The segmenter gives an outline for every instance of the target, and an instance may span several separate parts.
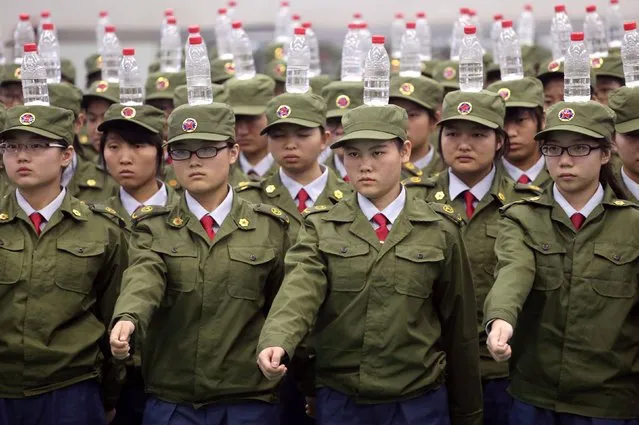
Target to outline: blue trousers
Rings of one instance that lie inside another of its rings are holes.
[[[16,399],[0,398],[0,424],[5,425],[106,425],[105,413],[101,397],[100,385],[95,380],[89,380],[43,394],[35,396]]]
[[[143,425],[279,425],[278,405],[257,401],[250,401],[234,404],[217,404],[197,409],[190,405],[180,405],[165,402],[151,396],[147,401],[144,414]]]
[[[622,420],[608,419],[592,418],[569,414],[555,412],[537,407],[515,400],[514,400],[510,415],[510,423],[518,425],[639,425],[639,420],[635,419],[629,420]]]
[[[116,416],[110,425],[141,425],[142,423],[147,397],[145,392],[144,385],[140,369],[135,367],[127,367],[127,376],[126,381],[122,389],[116,408]]]
[[[358,404],[350,397],[328,388],[319,389],[317,395],[317,406],[316,419],[317,425],[450,425],[450,419],[447,392],[445,386],[416,398],[400,402],[366,405]]]
[[[509,415],[513,400],[507,390],[510,382],[506,377],[502,379],[486,380],[483,381],[484,413],[484,425],[509,425]]]

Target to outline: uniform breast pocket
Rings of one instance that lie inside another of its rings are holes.
[[[79,239],[69,240],[57,240],[57,247],[55,267],[55,282],[58,287],[64,290],[85,294],[89,294],[93,285],[93,281],[97,275],[102,265],[105,248],[104,243],[99,241],[83,241]]]
[[[524,243],[533,250],[535,257],[536,274],[533,286],[533,290],[546,291],[555,290],[560,288],[563,280],[563,262],[566,254],[566,250],[556,242],[547,242],[524,239]]]
[[[266,280],[272,268],[272,263],[276,257],[276,249],[267,247],[233,247],[229,246],[228,250],[230,259],[228,292],[231,297],[250,300],[257,300],[259,299]]]
[[[357,292],[362,291],[366,283],[369,261],[366,256],[369,254],[370,247],[366,244],[349,244],[345,242],[337,241],[321,241],[319,245],[319,250],[326,256],[327,262],[327,273],[331,290],[339,292]]]
[[[6,285],[15,284],[19,279],[22,272],[24,259],[25,255],[24,250],[24,239],[20,237],[15,238],[11,236],[11,240],[0,240],[0,285]]]
[[[185,243],[173,241],[159,240],[153,244],[151,249],[159,254],[163,259],[166,265],[167,271],[167,289],[179,292],[189,292],[194,290],[199,272],[199,262],[195,246],[191,243]]]
[[[631,298],[635,296],[637,291],[637,275],[639,272],[639,262],[636,260],[639,255],[639,247],[620,244],[604,243],[595,243],[594,248],[594,257],[589,269],[589,279],[592,283],[593,288],[598,294],[606,297],[619,298]]]
[[[441,273],[441,266],[444,259],[444,253],[441,248],[433,246],[395,246],[396,266],[395,272],[396,280],[395,290],[401,294],[425,299],[431,296],[434,282],[438,279]]]

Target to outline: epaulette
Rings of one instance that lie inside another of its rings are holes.
[[[302,211],[302,214],[304,218],[315,213],[321,212],[325,212],[329,211],[331,207],[330,206],[322,205],[316,205],[314,206],[306,209]]]
[[[516,183],[515,186],[515,190],[518,191],[529,191],[539,195],[543,193],[544,190],[540,187],[535,185],[529,184]]]
[[[278,208],[270,205],[264,204],[258,204],[253,207],[255,211],[275,218],[279,220],[283,223],[287,225],[291,222],[289,218],[288,215]]]
[[[437,179],[432,176],[426,177],[422,177],[414,176],[416,177],[411,177],[402,181],[403,185],[407,187],[414,187],[418,186],[427,187],[435,187],[437,183]]]
[[[423,171],[416,166],[411,162],[407,162],[403,164],[403,169],[406,170],[415,176],[419,177],[423,176]]]
[[[452,221],[458,225],[463,225],[464,221],[460,214],[456,212],[452,206],[445,204],[434,202],[430,202],[429,204],[434,211],[444,216]]]
[[[517,205],[529,204],[532,203],[537,204],[538,202],[541,198],[540,196],[533,196],[531,197],[525,198],[505,204],[504,206],[500,208],[500,211],[503,212],[507,210],[511,207]]]
[[[619,199],[614,199],[609,202],[606,204],[618,207],[633,207],[638,208],[639,206],[636,204],[630,201]]]
[[[261,183],[258,181],[241,181],[243,182],[239,182],[239,184],[233,189],[237,192],[241,192],[251,188],[256,189],[261,189]]]
[[[110,207],[100,204],[89,203],[85,205],[93,212],[101,214],[105,216],[111,220],[115,222],[122,228],[126,228],[126,222],[117,212],[117,211]]]
[[[168,207],[154,206],[145,206],[140,208],[134,212],[131,216],[133,223],[136,224],[145,219],[155,216],[167,214],[172,210]]]

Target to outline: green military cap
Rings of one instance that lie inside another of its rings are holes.
[[[150,74],[158,72],[160,72],[160,66],[161,68],[160,61],[154,61],[152,62],[151,62],[147,69],[148,73]]]
[[[5,135],[10,132],[21,131],[32,133],[50,139],[63,141],[70,145],[73,143],[74,137],[73,127],[74,117],[71,111],[53,106],[33,105],[21,105],[10,108],[7,112],[6,120],[4,128],[0,135]]]
[[[621,56],[615,55],[609,55],[608,57],[602,58],[593,58],[591,61],[591,68],[595,78],[601,76],[611,77],[616,78],[625,83],[625,77],[623,69],[623,64]]]
[[[115,83],[110,83],[103,80],[93,82],[83,97],[82,104],[83,107],[86,108],[88,102],[93,99],[103,99],[112,103],[118,103],[119,99],[120,91],[119,84]]]
[[[407,77],[395,76],[391,78],[390,93],[390,99],[396,98],[408,100],[432,111],[436,110],[443,100],[444,90],[442,86],[434,80],[423,76],[417,77]]]
[[[7,111],[5,106],[4,105],[0,103],[0,130],[1,132],[4,127],[6,119],[6,115]]]
[[[433,78],[434,76],[434,71],[436,67],[439,63],[441,61],[435,60],[429,60],[425,61],[422,61],[421,68],[421,74],[429,78]]]
[[[545,135],[553,131],[566,131],[580,134],[596,138],[605,138],[610,140],[614,134],[615,114],[613,110],[608,107],[593,101],[583,102],[568,102],[562,101],[552,106],[546,113],[546,125],[544,130],[538,133],[534,138],[538,140],[543,140]]]
[[[169,132],[167,145],[178,141],[187,140],[222,141],[235,141],[235,116],[231,107],[225,104],[215,102],[207,105],[184,105],[177,108],[171,113],[168,120]]]
[[[75,86],[69,83],[63,82],[64,83],[48,84],[49,101],[52,106],[69,110],[73,113],[75,117],[78,117],[82,108],[82,104],[83,94],[81,90]]]
[[[72,60],[65,58],[61,58],[61,74],[62,78],[72,84],[75,84],[76,80],[76,71],[75,67],[71,61]]]
[[[287,65],[286,61],[274,59],[267,64],[265,71],[266,75],[267,75],[277,82],[286,83]]]
[[[321,95],[323,88],[335,80],[331,76],[325,75],[317,75],[319,76],[312,77],[309,82],[312,92],[318,95]]]
[[[161,110],[149,105],[142,105],[128,106],[117,103],[110,106],[106,112],[104,117],[104,121],[99,125],[98,130],[103,132],[111,127],[115,124],[124,122],[136,125],[150,131],[155,134],[163,133],[165,121],[164,112]]]
[[[0,68],[0,85],[3,85],[13,83],[21,83],[21,68],[19,64],[7,63]]]
[[[182,85],[186,84],[186,76],[185,72],[169,73],[163,73],[160,72],[151,74],[147,78],[145,88],[145,102],[150,100],[163,99],[172,100],[175,88]]]
[[[433,78],[438,82],[445,88],[459,90],[459,65],[458,61],[453,61],[449,60],[440,62],[435,68]]]
[[[552,52],[547,49],[538,45],[529,46],[531,45],[525,45],[521,47],[522,51],[522,59],[524,67],[528,67],[533,70],[535,70],[535,75],[537,69],[543,62],[547,61]]]
[[[442,119],[437,125],[442,125],[448,121],[463,120],[474,122],[495,129],[499,128],[503,129],[505,113],[505,104],[502,98],[496,93],[484,90],[477,92],[468,92],[456,91],[448,93],[444,98],[442,114]]]
[[[232,59],[223,59],[217,58],[212,60],[211,61],[211,78],[213,83],[220,84],[234,77],[235,73],[235,67],[234,63]]]
[[[407,132],[408,118],[407,113],[404,109],[394,105],[374,106],[364,105],[348,111],[341,120],[344,127],[344,136],[332,145],[331,149],[341,147],[348,141],[365,139],[376,140],[390,140],[398,138],[404,142],[407,138]]]
[[[363,82],[357,82],[335,81],[324,87],[321,93],[327,106],[327,118],[341,117],[348,111],[363,105]]]
[[[506,104],[506,108],[513,107],[534,108],[539,107],[544,108],[544,99],[543,86],[538,78],[526,77],[522,79],[506,81],[498,81],[488,86],[486,90],[496,93],[502,97]]]
[[[262,130],[261,134],[267,133],[269,129],[276,125],[287,123],[296,124],[304,127],[315,128],[321,126],[326,127],[326,105],[322,97],[314,94],[308,93],[301,94],[297,93],[284,93],[272,99],[268,104],[266,110],[267,122],[267,126]]]
[[[173,99],[173,103],[175,108],[183,105],[188,104],[188,89],[187,85],[181,85],[175,89]],[[217,84],[212,84],[213,96],[214,101],[220,103],[228,103],[229,92],[225,85]]]
[[[639,130],[639,88],[621,87],[612,91],[609,95],[609,99],[608,106],[616,113],[615,126],[616,131],[620,133],[629,133]]]
[[[102,56],[99,54],[93,54],[85,59],[85,63],[86,75],[90,76],[97,73],[102,71]]]
[[[228,80],[225,84],[229,91],[229,97],[228,102],[233,109],[234,115],[260,115],[265,112],[267,103],[274,97],[275,81],[266,75],[258,74],[255,77],[247,80],[241,80],[234,78]]]
[[[267,45],[264,50],[265,60],[267,63],[273,60],[283,60],[285,55],[283,43],[274,42]]]
[[[562,61],[550,60],[542,63],[538,72],[537,77],[540,80],[545,84],[547,80],[555,76],[563,78],[564,76],[564,64]]]

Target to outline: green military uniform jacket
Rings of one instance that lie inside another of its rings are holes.
[[[126,230],[131,233],[134,217],[130,216],[126,209],[124,207],[121,200],[119,192],[118,195],[112,197],[108,199],[105,203],[105,205],[113,209],[123,220],[126,224]],[[165,187],[167,191],[167,208],[175,205],[179,202],[180,196],[176,191],[166,184],[165,183]]]
[[[639,204],[639,199],[636,198],[628,188],[623,179],[622,174],[621,176],[622,170],[622,165],[613,168],[614,177],[616,182],[623,191],[624,193],[624,198],[634,203]]]
[[[482,423],[482,401],[479,371],[474,289],[460,229],[461,221],[450,207],[407,197],[405,207],[396,220],[384,244],[380,244],[373,228],[359,207],[356,196],[350,196],[332,207],[315,207],[308,213],[296,245],[286,255],[286,277],[262,331],[257,353],[267,347],[282,346],[290,356],[310,330],[310,345],[316,352],[316,377],[318,386],[331,388],[354,398],[357,403],[382,403],[404,400],[419,396],[444,384],[448,387],[451,416],[453,425]]]
[[[85,202],[104,202],[111,197],[117,195],[118,191],[118,185],[113,178],[97,164],[88,160],[83,159],[78,154],[77,159],[77,167],[67,187],[69,194]]]
[[[503,378],[509,375],[507,363],[501,363],[495,362],[486,347],[486,334],[483,325],[483,303],[494,282],[493,274],[497,260],[494,251],[495,240],[500,229],[499,222],[500,218],[499,209],[510,202],[539,194],[541,191],[528,185],[516,184],[502,173],[498,171],[495,175],[490,191],[477,205],[473,216],[470,220],[466,217],[464,201],[458,199],[451,201],[449,195],[449,172],[443,172],[435,179],[424,180],[417,178],[410,179],[404,183],[410,195],[433,202],[439,202],[452,205],[457,212],[461,215],[466,223],[462,231],[470,263],[474,265],[471,270],[475,289],[477,312],[477,332],[479,340],[480,364],[483,379],[490,379]]]
[[[242,197],[252,203],[266,203],[276,206],[284,211],[290,218],[289,234],[291,235],[291,240],[295,241],[304,220],[302,215],[299,211],[296,201],[292,198],[289,191],[283,184],[278,171],[260,182],[243,182],[238,185],[235,190]],[[315,206],[331,206],[353,193],[352,186],[340,179],[333,171],[329,169],[327,184],[319,197],[315,203]]]
[[[629,235],[639,227],[639,209],[627,201],[616,200],[610,188],[606,188],[603,202],[594,209],[577,234],[565,212],[554,199],[551,192],[512,204],[502,210],[503,218],[495,247],[498,259],[495,283],[485,302],[485,323],[501,318],[516,329],[511,344],[513,353],[511,361],[511,392],[518,400],[550,410],[589,417],[620,419],[639,419],[639,240]]]
[[[172,403],[187,403],[198,407],[215,402],[229,402],[249,399],[274,401],[277,383],[266,379],[255,365],[255,350],[260,332],[272,301],[280,286],[284,274],[283,257],[289,246],[287,234],[287,217],[279,209],[269,206],[251,204],[235,195],[229,214],[211,242],[198,219],[189,211],[184,197],[173,207],[146,207],[139,210],[130,243],[131,262],[124,276],[122,294],[117,302],[113,323],[119,320],[131,320],[136,326],[134,338],[142,338],[142,371],[147,393]]]
[[[402,179],[407,179],[413,177],[428,177],[439,173],[447,168],[441,157],[437,151],[433,151],[433,157],[429,164],[425,167],[420,169],[416,165],[411,162],[403,163],[401,175]],[[432,146],[431,149],[435,149]]]
[[[126,240],[115,216],[105,211],[104,207],[85,205],[67,193],[61,205],[38,237],[30,220],[18,204],[15,192],[0,199],[0,330],[0,398],[23,398],[45,393],[87,380],[102,378],[105,408],[113,408],[117,400],[122,377],[112,359],[106,332],[120,288],[122,274],[128,263]]]
[[[546,167],[543,168],[543,169],[535,179],[535,180],[530,183],[531,186],[537,187],[543,190],[552,189],[553,181]],[[500,173],[514,183],[514,181],[508,173],[503,164],[502,161],[497,161],[496,166]]]
[[[336,176],[341,180],[341,176],[335,162],[335,154],[333,151],[327,158],[324,162],[323,165],[327,167],[334,172]]]

